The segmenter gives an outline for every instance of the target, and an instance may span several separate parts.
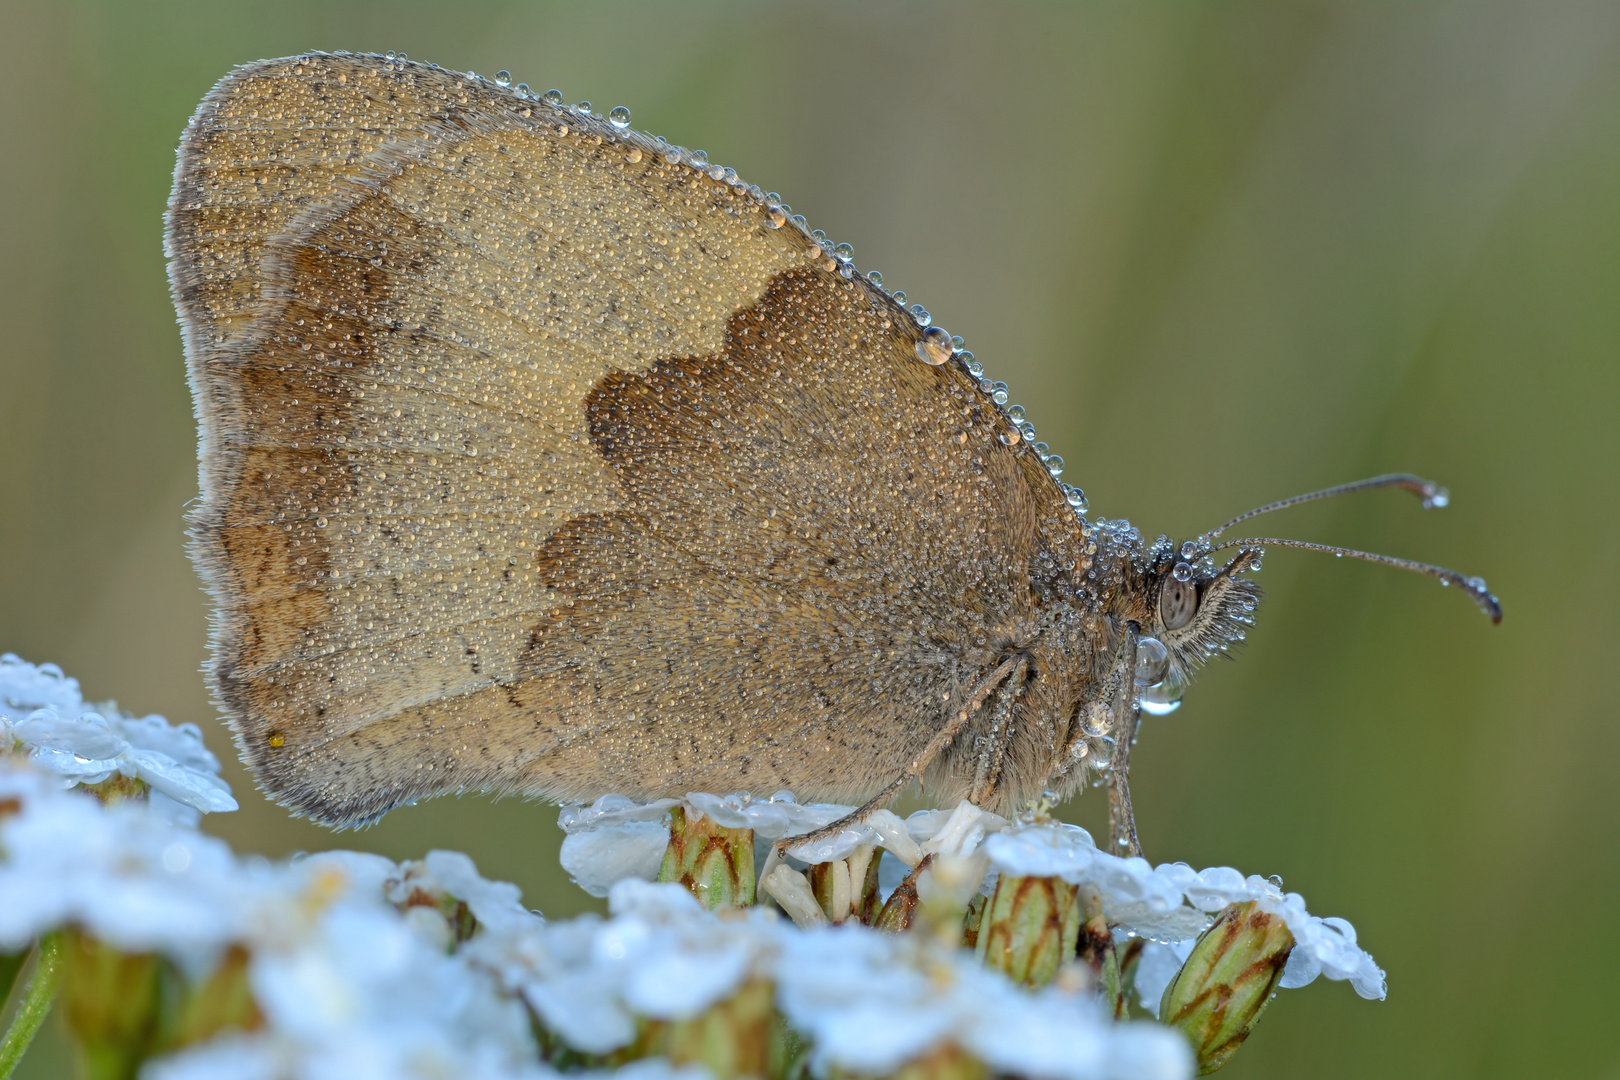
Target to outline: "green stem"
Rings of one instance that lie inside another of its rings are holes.
[[[0,1041],[0,1080],[7,1080],[20,1062],[54,1003],[60,981],[63,964],[63,932],[55,931],[44,935],[35,947],[33,973],[10,1026]]]

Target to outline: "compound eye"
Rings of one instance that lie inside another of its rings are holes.
[[[1159,599],[1159,613],[1162,625],[1168,630],[1178,630],[1190,623],[1197,609],[1198,597],[1196,586],[1191,583],[1178,580],[1173,576],[1167,575],[1162,584]]]

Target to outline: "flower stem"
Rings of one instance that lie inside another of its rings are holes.
[[[0,1039],[0,1080],[9,1078],[21,1060],[50,1010],[57,994],[63,963],[63,933],[56,930],[42,937],[35,947],[33,973],[9,1027]]]

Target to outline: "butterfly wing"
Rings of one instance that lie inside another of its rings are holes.
[[[193,552],[217,603],[211,679],[246,758],[275,797],[325,822],[364,821],[405,800],[449,789],[494,787],[562,798],[791,787],[802,795],[856,797],[891,778],[943,722],[944,700],[1035,618],[1030,562],[1054,559],[1042,520],[1073,522],[1034,456],[1003,445],[1009,424],[958,366],[920,363],[917,326],[874,286],[844,278],[811,238],[739,187],[663,157],[661,145],[438,68],[363,57],[310,56],[259,63],[233,73],[206,99],[184,137],[169,218],[171,271],[201,428],[202,503],[193,515]]]

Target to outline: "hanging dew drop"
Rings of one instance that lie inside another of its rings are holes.
[[[1150,686],[1160,683],[1164,680],[1169,669],[1169,657],[1167,648],[1156,638],[1145,636],[1138,639],[1137,648],[1136,666],[1133,680],[1138,687]]]
[[[916,344],[915,349],[919,359],[932,366],[944,364],[952,354],[950,335],[940,327],[930,327]]]

